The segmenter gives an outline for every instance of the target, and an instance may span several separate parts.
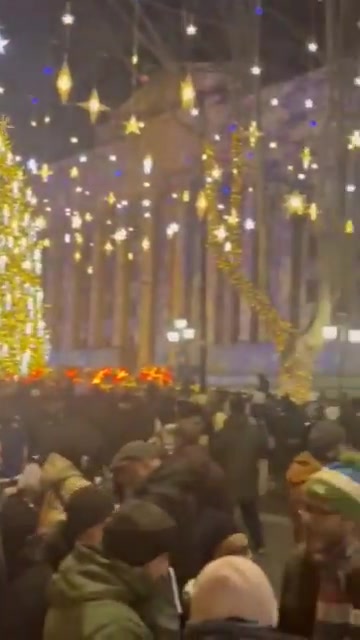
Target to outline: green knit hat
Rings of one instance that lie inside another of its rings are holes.
[[[360,524],[360,454],[357,452],[349,452],[340,456],[340,461],[323,468],[318,472],[312,475],[305,486],[305,491],[307,495],[318,499],[333,511],[342,515],[348,519]]]

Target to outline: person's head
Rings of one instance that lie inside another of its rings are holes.
[[[266,627],[275,627],[278,619],[276,599],[272,588],[262,569],[250,560],[246,558],[227,556],[214,561],[206,566],[199,575],[195,582],[192,596],[190,617],[191,622],[198,623],[217,620],[240,619],[246,622],[253,623]]]
[[[360,457],[358,453],[351,453],[343,456],[340,462],[332,464],[316,473],[309,479],[304,488],[305,492],[305,504],[302,514],[306,535],[307,552],[317,561],[323,562],[348,545],[355,536],[360,524]]]
[[[308,448],[310,453],[320,462],[324,464],[337,460],[346,441],[346,434],[343,428],[337,423],[328,419],[318,422],[310,431],[308,442]]]
[[[176,448],[191,446],[199,444],[200,438],[204,431],[204,418],[200,415],[194,415],[191,417],[183,418],[178,421],[177,426],[175,432],[175,436]]]
[[[161,464],[161,459],[160,448],[152,442],[134,441],[126,445],[117,453],[112,462],[111,467],[115,489],[120,495],[135,491]]]
[[[249,542],[247,536],[243,533],[235,533],[222,540],[215,549],[214,554],[214,559],[229,556],[235,556],[244,557],[250,559],[252,558],[252,554],[249,546]]]
[[[238,394],[233,395],[230,400],[230,410],[231,414],[236,415],[245,415],[246,409],[246,402],[244,397],[242,394],[238,393]]]
[[[103,551],[106,557],[113,561],[120,561],[132,567],[144,569],[150,578],[155,580],[161,576],[167,574],[169,567],[169,554],[173,548],[176,531],[176,526],[173,520],[158,506],[150,502],[139,500],[125,502],[112,517],[105,527],[103,539]]]
[[[66,522],[64,526],[64,534],[66,538],[66,542],[72,547],[77,542],[85,546],[96,547],[100,545],[102,541],[104,527],[114,511],[114,503],[110,496],[95,486],[90,485],[77,490],[70,498],[65,508],[66,518]]]

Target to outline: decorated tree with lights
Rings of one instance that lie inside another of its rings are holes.
[[[48,345],[48,339],[44,318],[44,298],[41,281],[43,240],[39,237],[41,223],[33,211],[35,200],[31,190],[27,187],[24,172],[16,162],[13,154],[7,121],[3,119],[0,123],[0,377],[4,378],[28,375],[31,371],[44,367]]]

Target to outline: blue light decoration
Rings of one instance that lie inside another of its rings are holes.
[[[35,97],[33,97],[32,96],[31,101],[33,105],[38,105],[39,103],[39,99]]]
[[[262,16],[264,13],[264,12],[263,8],[259,5],[260,6],[256,6],[255,10],[255,14],[258,16]]]
[[[51,67],[49,66],[45,66],[47,67],[44,67],[43,72],[46,75],[53,75],[54,71],[55,70]]]
[[[248,151],[246,154],[246,158],[250,160],[252,160],[254,157],[254,152],[252,151]]]
[[[114,172],[115,177],[121,177],[123,175],[123,171],[119,169]]]
[[[237,124],[235,123],[231,123],[229,126],[229,130],[232,134],[233,133],[237,130]]]
[[[318,124],[316,120],[311,120],[309,124],[310,124],[310,127],[315,128],[313,127],[317,127]]]
[[[226,196],[227,196],[231,195],[231,189],[229,185],[223,185],[221,188],[222,193]]]

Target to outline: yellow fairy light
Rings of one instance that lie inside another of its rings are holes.
[[[150,175],[152,171],[153,167],[153,160],[151,155],[148,155],[144,158],[143,163],[143,170],[145,175]]]
[[[79,177],[79,169],[75,166],[73,167],[72,167],[69,173],[70,173],[70,177],[73,179],[75,179]]]
[[[98,92],[96,88],[94,88],[91,93],[87,102],[78,103],[78,106],[88,111],[90,118],[91,123],[95,124],[98,118],[102,112],[105,112],[111,110],[107,106],[101,103]]]
[[[40,170],[38,173],[40,176],[43,182],[48,182],[49,176],[50,178],[53,174],[53,172],[49,167],[49,165],[45,163],[45,164],[42,165]]]
[[[189,73],[181,83],[181,93],[180,91],[182,108],[186,110],[190,111],[195,108],[196,93],[192,79],[191,75]]]
[[[139,135],[141,134],[141,130],[144,128],[145,124],[137,118],[135,114],[132,114],[129,119],[129,120],[124,123],[125,130],[125,134],[127,135],[132,134]]]
[[[75,262],[79,262],[80,261],[82,256],[81,257],[81,253],[80,251],[76,251],[74,254],[74,258]]]
[[[182,200],[185,204],[186,203],[190,202],[190,191],[186,190],[182,192]]]
[[[107,255],[110,255],[114,249],[114,248],[110,241],[109,241],[105,244],[104,249]]]
[[[224,226],[222,224],[221,226],[214,230],[214,234],[219,242],[223,242],[227,236],[227,232]]]
[[[308,212],[309,216],[311,220],[312,221],[316,221],[318,217],[319,213],[319,211],[318,207],[316,203],[312,203],[309,205]]]
[[[150,241],[148,237],[145,237],[142,242],[142,247],[144,251],[148,251],[150,248]]]
[[[235,208],[232,208],[231,210],[231,214],[228,216],[227,221],[229,224],[234,226],[238,224],[239,220],[239,217],[237,212]]]
[[[63,104],[67,104],[73,86],[73,82],[72,77],[68,63],[66,58],[59,72],[56,82],[56,87],[59,94],[61,100]]]
[[[113,237],[117,243],[121,243],[122,241],[126,240],[128,234],[126,229],[124,228],[119,228],[115,233]]]
[[[220,165],[215,165],[213,169],[211,174],[213,179],[218,180],[220,180],[222,176],[222,169],[218,166]]]
[[[85,213],[84,218],[86,222],[91,222],[93,219],[93,217],[91,213],[90,212],[86,212],[88,213]]]
[[[116,197],[113,192],[110,192],[106,198],[105,199],[108,203],[111,206],[115,204],[117,202]]]
[[[250,146],[253,148],[255,147],[260,137],[263,135],[259,129],[256,121],[254,120],[255,121],[251,121],[249,128],[247,132]]]
[[[302,161],[303,167],[305,170],[309,169],[310,165],[312,161],[312,156],[311,151],[309,147],[304,147],[304,148],[301,153],[301,157],[300,155]]]
[[[84,241],[82,234],[77,232],[77,233],[74,234],[75,243],[79,245],[82,245]]]
[[[91,275],[93,274],[93,268],[92,266],[88,266],[87,271],[88,274]]]
[[[360,147],[360,130],[354,130],[352,134],[349,136],[349,140],[348,149],[350,150],[359,149]]]
[[[201,220],[203,218],[207,210],[208,204],[206,194],[204,190],[203,190],[199,192],[196,203],[196,207],[198,216]]]
[[[284,203],[286,209],[289,215],[302,215],[305,213],[306,205],[306,199],[304,195],[299,192],[294,192],[286,196]]]
[[[352,220],[350,219],[346,221],[345,226],[345,234],[349,234],[349,235],[354,233],[354,225]]]
[[[43,247],[45,248],[49,248],[51,246],[51,242],[49,238],[45,238],[43,241]]]
[[[131,252],[129,252],[127,256],[128,260],[131,261],[134,259],[134,254]]]

